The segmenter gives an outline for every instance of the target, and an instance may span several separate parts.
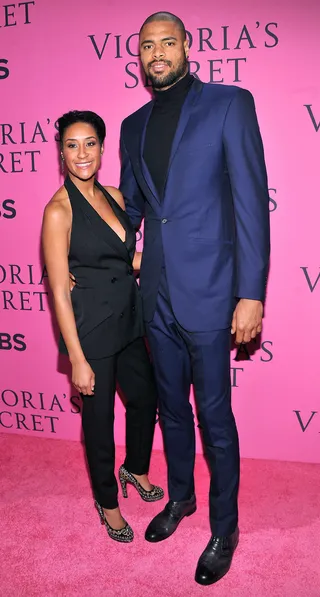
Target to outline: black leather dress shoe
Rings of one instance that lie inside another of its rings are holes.
[[[163,541],[174,533],[182,519],[186,516],[189,516],[196,511],[196,500],[194,494],[189,500],[176,502],[170,500],[165,507],[150,523],[145,533],[145,539],[150,542],[156,542]]]
[[[237,528],[233,534],[227,537],[218,537],[212,536],[206,548],[200,557],[198,563],[195,576],[196,582],[202,585],[209,585],[214,583],[221,579],[228,571],[231,565],[233,554],[238,544],[239,538],[239,529]]]

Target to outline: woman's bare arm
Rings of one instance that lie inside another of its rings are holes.
[[[60,330],[64,339],[73,368],[73,382],[78,390],[86,394],[91,394],[93,385],[83,373],[83,363],[89,367],[82,350],[77,331],[71,300],[68,260],[68,241],[71,224],[71,214],[63,201],[52,199],[45,208],[42,233],[42,241],[49,282],[53,295],[55,311]]]

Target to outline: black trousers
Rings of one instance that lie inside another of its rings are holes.
[[[159,395],[159,407],[168,464],[168,478],[169,498],[174,501],[182,501],[190,498],[194,490],[195,432],[193,411],[189,400],[190,387],[193,383],[199,420],[211,475],[211,480],[209,500],[211,530],[215,536],[224,536],[233,533],[238,521],[239,452],[238,435],[231,405],[230,357],[230,329],[193,333],[187,331],[179,325],[172,310],[166,276],[163,268],[157,301],[157,308],[152,322],[148,324],[148,334]]]
[[[145,344],[143,339],[139,338],[120,352],[113,356],[97,360],[88,360],[95,374],[95,387],[94,396],[83,396],[82,422],[87,458],[93,490],[96,499],[101,506],[108,509],[116,508],[118,504],[118,487],[114,471],[115,463],[114,424],[114,406],[116,387],[117,382],[126,400],[126,459],[124,465],[131,473],[142,475],[148,472],[156,418],[157,396],[153,372]]]

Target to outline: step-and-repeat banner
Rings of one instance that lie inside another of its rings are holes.
[[[0,428],[2,432],[26,434],[41,437],[81,439],[80,402],[70,383],[70,369],[68,361],[58,356],[57,345],[58,334],[41,254],[40,233],[44,206],[63,182],[55,140],[55,120],[69,109],[94,110],[106,120],[107,136],[100,178],[101,183],[117,186],[119,181],[119,132],[122,119],[148,101],[151,95],[139,64],[137,31],[149,12],[144,2],[92,0],[88,3],[75,0],[40,0],[6,3],[0,1],[0,387]],[[196,3],[186,0],[174,0],[157,8],[174,12],[184,20],[190,41],[190,71],[206,83],[240,85],[254,94],[264,144],[268,171],[272,236],[272,256],[263,334],[260,341],[231,351],[231,375],[233,390],[233,405],[239,428],[242,456],[320,462],[319,341],[320,320],[319,163],[320,108],[319,61],[319,30],[320,6],[318,0],[259,0],[234,0]],[[124,407],[117,399],[115,438],[118,444],[124,444]],[[157,425],[155,447],[162,448],[161,432]],[[198,435],[198,451],[202,450]]]

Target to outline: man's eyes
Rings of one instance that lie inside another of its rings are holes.
[[[143,45],[143,50],[149,50],[153,48],[155,46],[151,45],[153,44]],[[175,42],[173,41],[168,41],[163,44],[170,47],[175,45]]]

